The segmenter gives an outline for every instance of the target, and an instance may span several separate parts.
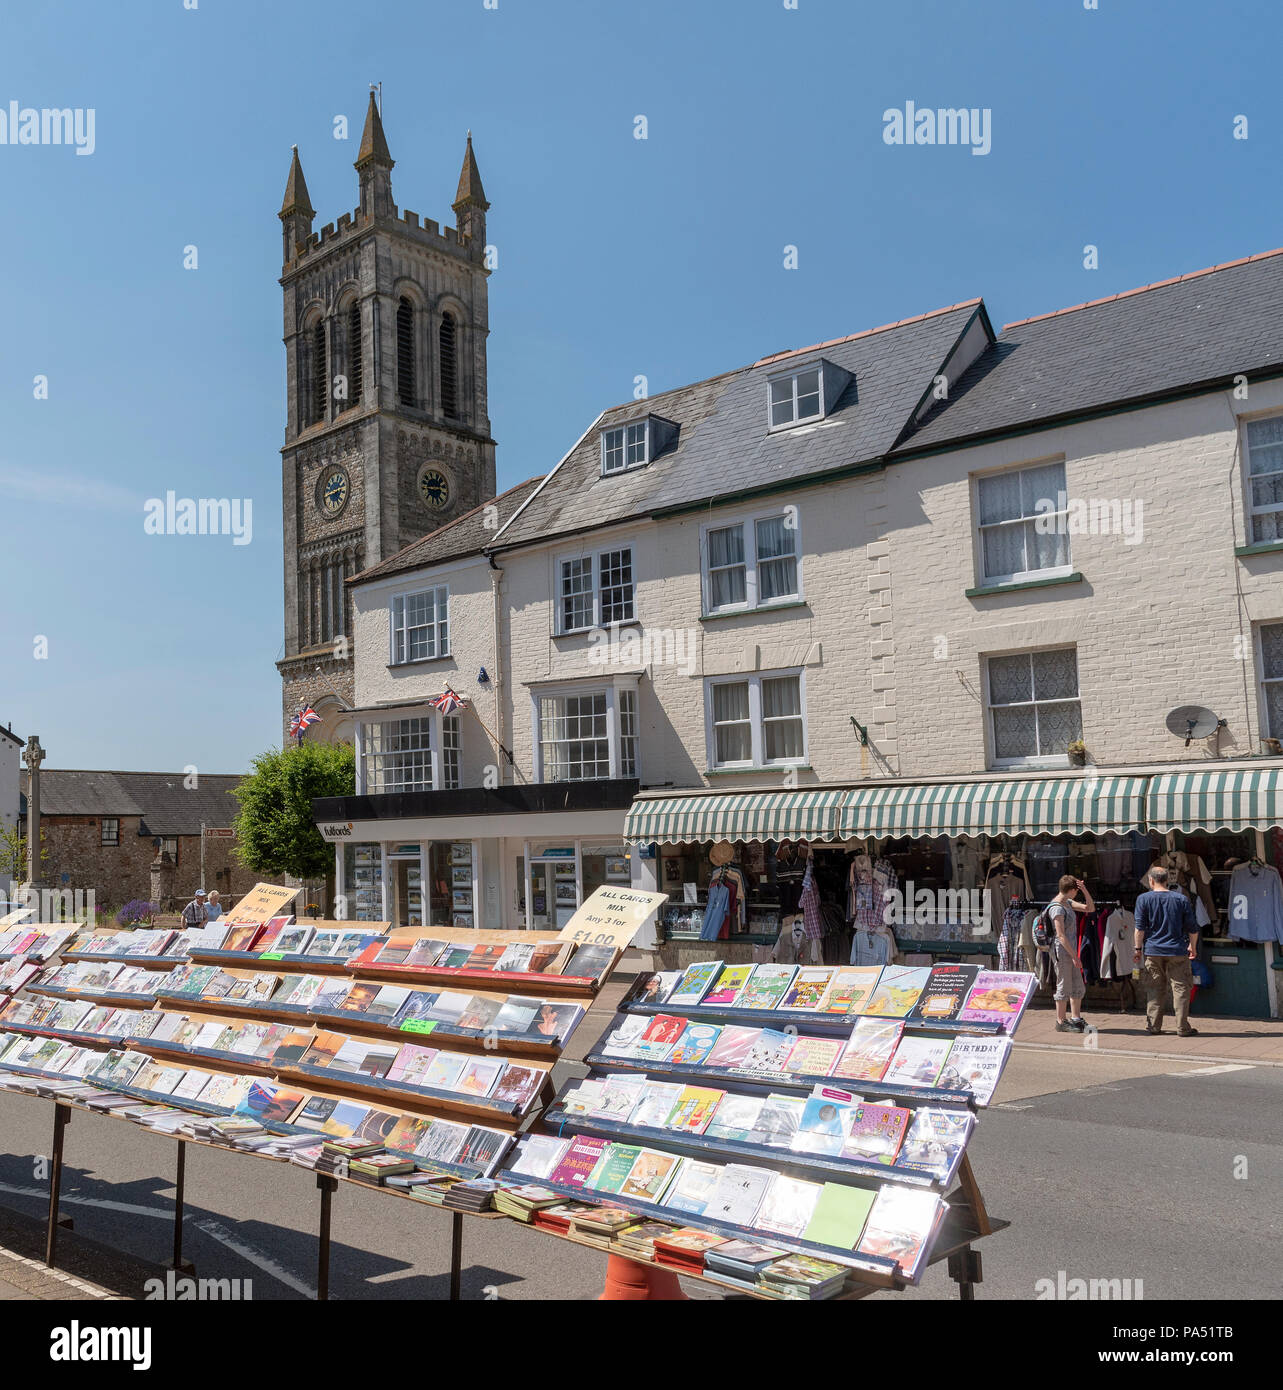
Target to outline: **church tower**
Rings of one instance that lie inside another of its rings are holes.
[[[296,147],[281,208],[287,404],[283,468],[284,596],[283,718],[311,703],[323,717],[310,736],[332,741],[353,737],[334,690],[354,704],[354,666],[350,611],[344,581],[495,495],[495,451],[487,409],[488,270],[485,263],[485,198],[469,132],[455,202],[455,227],[444,227],[394,205],[391,174],[394,166],[372,90],[357,160],[359,207],[313,232],[314,214]]]

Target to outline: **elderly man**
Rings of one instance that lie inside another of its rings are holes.
[[[208,919],[206,907],[207,898],[206,891],[200,887],[195,893],[192,900],[186,905],[182,912],[182,921],[185,929],[203,929]]]
[[[1183,892],[1171,889],[1169,871],[1161,865],[1154,865],[1147,875],[1151,890],[1138,896],[1135,907],[1135,950],[1143,965],[1149,987],[1146,1032],[1154,1036],[1162,1032],[1167,992],[1171,990],[1178,1035],[1184,1037],[1197,1036],[1198,1030],[1190,1026],[1189,1013],[1192,976],[1192,961],[1198,957],[1199,932],[1191,903]]]

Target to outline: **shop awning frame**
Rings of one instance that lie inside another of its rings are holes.
[[[1013,778],[971,782],[864,787],[848,792],[839,819],[840,838],[873,838],[1122,832],[1144,828],[1146,777],[1088,775],[1075,777]]]
[[[624,840],[635,843],[693,843],[709,841],[756,842],[795,840],[822,842],[839,839],[838,814],[848,791],[839,789],[759,792],[735,794],[703,794],[635,800],[625,822]]]
[[[1184,771],[1152,775],[1148,780],[1146,813],[1148,829],[1162,833],[1170,830],[1239,831],[1283,826],[1283,767]]]

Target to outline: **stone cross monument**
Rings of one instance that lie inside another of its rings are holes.
[[[27,797],[26,887],[40,889],[43,885],[40,875],[40,767],[47,753],[41,746],[37,735],[31,734],[23,751],[23,757],[29,771]]]

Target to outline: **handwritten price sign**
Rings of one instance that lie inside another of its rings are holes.
[[[626,948],[641,927],[668,898],[668,894],[642,891],[616,885],[604,885],[596,890],[575,913],[558,935],[558,939],[578,944],[603,945],[621,949]]]

